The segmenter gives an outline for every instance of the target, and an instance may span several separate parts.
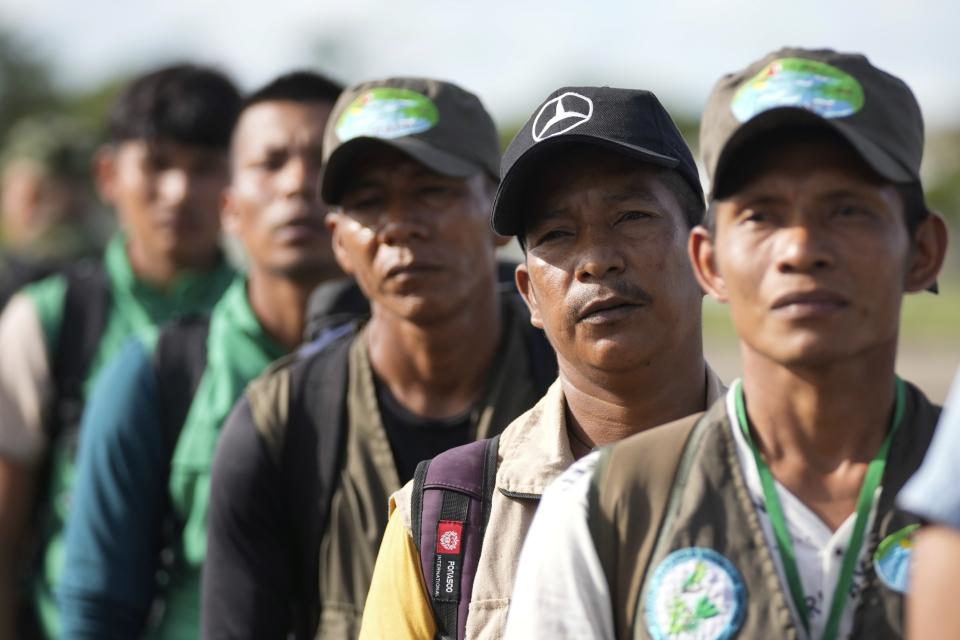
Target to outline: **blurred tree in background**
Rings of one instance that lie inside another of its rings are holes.
[[[29,46],[14,35],[0,29],[0,145],[5,138],[5,134],[14,123],[22,117],[42,111],[48,111],[57,108],[58,98],[53,87],[47,62],[34,53]]]
[[[6,132],[19,118],[40,113],[61,113],[79,121],[95,139],[102,141],[106,116],[113,97],[130,76],[123,75],[109,79],[98,85],[75,91],[66,91],[55,83],[56,66],[16,35],[0,27],[0,148],[4,146]],[[927,147],[924,165],[924,181],[928,204],[948,217],[955,228],[960,226],[960,121],[951,128],[928,131]],[[313,62],[323,61],[323,67],[337,70],[336,77],[353,79],[367,62],[363,51],[358,50],[347,32],[336,31],[317,39],[311,56]],[[696,155],[698,135],[698,115],[671,108],[678,125]],[[504,149],[524,121],[517,119],[503,124],[501,128],[501,144]],[[584,70],[581,74],[586,79],[591,75]]]

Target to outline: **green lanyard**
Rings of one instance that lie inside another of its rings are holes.
[[[900,423],[904,412],[905,386],[901,379],[896,378],[896,399],[892,424],[882,445],[869,465],[857,503],[855,524],[848,546],[844,554],[841,569],[833,595],[828,621],[824,629],[823,640],[834,640],[852,581],[854,570],[861,549],[874,495],[882,478],[893,435]],[[767,465],[763,460],[750,434],[745,406],[742,382],[738,381],[734,391],[738,423],[753,453],[762,486],[766,508],[773,529],[792,598],[809,637],[810,631],[805,597],[796,562],[792,539],[787,528],[781,503],[775,487],[775,481]]]

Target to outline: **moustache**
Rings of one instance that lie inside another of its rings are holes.
[[[571,295],[565,316],[570,324],[578,322],[582,315],[583,309],[598,298],[606,298],[614,296],[621,298],[624,304],[649,305],[652,301],[652,296],[641,287],[622,278],[604,282],[594,287],[580,289]]]

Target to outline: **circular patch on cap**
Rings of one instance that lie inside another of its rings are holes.
[[[656,640],[674,639],[693,640],[725,640],[732,637],[741,626],[745,613],[746,590],[740,573],[727,559],[712,549],[693,547],[673,551],[656,568],[645,604],[645,612],[650,634]]]
[[[877,575],[887,587],[902,594],[907,594],[908,578],[913,547],[912,535],[920,526],[915,524],[901,529],[885,538],[878,546],[873,558],[874,568]]]
[[[337,121],[335,130],[339,139],[344,142],[357,137],[371,137],[385,139],[392,139],[424,132],[435,126],[439,120],[439,112],[433,101],[418,92],[406,89],[381,87],[371,89],[358,96],[344,111]]]
[[[838,118],[852,115],[860,110],[864,103],[864,93],[861,84],[851,75],[827,63],[801,58],[782,58],[773,61],[753,77],[743,83],[737,91],[731,104],[732,113],[740,122],[744,122],[763,112],[776,108],[789,107],[806,109],[824,118]]]

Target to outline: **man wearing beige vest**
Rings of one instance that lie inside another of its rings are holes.
[[[701,293],[686,256],[686,237],[705,211],[695,162],[678,130],[655,96],[648,91],[570,86],[553,92],[536,110],[509,146],[502,164],[502,180],[494,209],[493,228],[502,235],[517,235],[526,255],[516,272],[516,283],[531,312],[531,323],[544,329],[559,358],[559,378],[535,407],[512,422],[493,447],[490,481],[495,487],[479,524],[472,513],[455,521],[431,521],[416,479],[391,498],[392,513],[377,562],[364,616],[361,639],[499,638],[503,634],[519,549],[545,487],[592,448],[704,409],[723,392],[720,382],[704,362],[701,333]],[[432,555],[434,546],[463,549],[464,558],[440,557],[450,569],[442,581],[424,577],[420,548]],[[451,455],[463,455],[455,449],[430,462],[429,470]],[[436,597],[438,585],[455,597]]]
[[[571,469],[545,497],[521,556],[507,638],[827,638],[896,638],[903,633],[903,601],[915,518],[894,507],[895,495],[924,457],[939,411],[920,391],[894,374],[900,310],[904,294],[934,287],[947,244],[944,222],[925,208],[919,175],[924,127],[918,104],[904,82],[872,65],[864,56],[824,50],[782,49],[719,81],[706,106],[701,131],[702,151],[711,183],[711,205],[704,225],[692,230],[688,248],[699,281],[715,299],[728,303],[741,344],[743,376],[702,418],[682,420],[617,443]]]

